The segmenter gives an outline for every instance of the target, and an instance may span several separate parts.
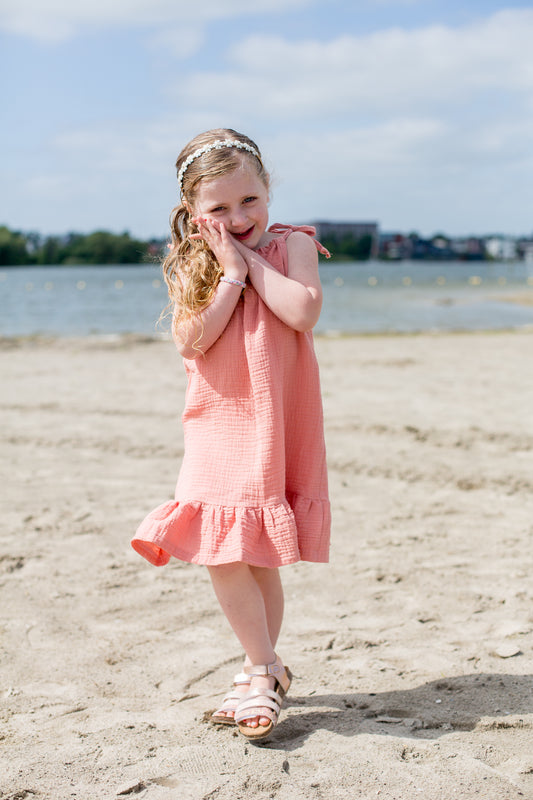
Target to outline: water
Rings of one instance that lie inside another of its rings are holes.
[[[9,268],[0,273],[0,336],[24,336],[41,334],[64,336],[80,336],[92,334],[139,333],[153,334],[165,327],[156,328],[157,320],[167,301],[166,289],[158,266],[102,266]]]
[[[520,328],[533,325],[533,265],[524,263],[444,262],[345,262],[321,265],[321,276],[324,289],[324,306],[316,332],[367,333]],[[168,330],[168,323],[157,327],[157,320],[167,301],[166,289],[158,266],[102,266],[9,268],[0,271],[0,336],[58,335],[73,336],[130,333],[152,335]],[[513,302],[519,297],[531,305]]]
[[[320,322],[317,328],[320,332],[328,331],[374,333],[383,332],[413,332],[433,330],[474,330],[520,328],[533,325],[533,265],[522,262],[507,263],[491,262],[443,262],[405,261],[401,262],[374,262],[334,264],[321,267],[321,277],[324,289],[324,304]]]

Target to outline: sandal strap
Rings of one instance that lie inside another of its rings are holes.
[[[234,688],[231,689],[224,697],[222,702],[225,703],[228,701],[237,701],[242,700],[245,695],[241,692],[238,692],[234,689],[238,686],[245,685],[250,685],[250,677],[244,673],[240,673],[235,676],[233,683]]]
[[[263,677],[274,676],[276,677],[285,670],[284,666],[277,663],[277,661],[270,664],[245,666],[244,670],[247,675],[251,677]]]
[[[233,703],[238,703],[246,695],[241,692],[238,692],[234,690],[230,690],[223,698],[222,703],[223,705],[231,701]]]
[[[246,685],[250,685],[250,677],[244,673],[240,673],[234,677],[233,687],[223,698],[222,704],[224,705],[229,701],[239,701],[243,699],[245,695],[241,692],[237,692],[236,689],[237,686]]]
[[[235,687],[242,686],[249,686],[250,682],[250,677],[245,673],[243,672],[235,675],[233,682],[234,688],[231,689],[223,698],[221,706],[214,712],[213,716],[216,717],[222,712],[235,711],[240,702],[243,700],[247,693],[237,692]]]
[[[239,722],[254,716],[266,716],[272,720],[279,715],[281,709],[282,701],[279,695],[274,691],[267,689],[253,689],[248,693],[243,701],[238,706],[235,715],[235,720]],[[259,709],[267,709],[263,714],[262,710],[259,714]],[[256,714],[249,713],[252,709]]]
[[[259,697],[263,698],[267,698],[278,703],[280,705],[282,705],[282,699],[279,694],[275,691],[270,689],[254,688],[249,691],[242,700],[241,706],[250,701],[255,701],[255,699]]]
[[[246,685],[250,683],[250,677],[246,672],[241,672],[234,676],[233,682],[234,686],[242,685]]]
[[[272,676],[276,678],[276,688],[283,697],[286,694],[291,684],[291,675],[289,670],[277,661],[270,664],[260,665],[245,666],[244,671],[250,678],[255,677],[268,677]]]

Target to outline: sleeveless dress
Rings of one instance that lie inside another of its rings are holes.
[[[319,373],[311,332],[297,332],[285,324],[268,308],[252,286],[248,283],[225,330],[204,356],[184,361],[188,382],[183,418],[185,452],[177,483],[174,501],[165,502],[144,519],[131,542],[135,550],[155,566],[165,565],[171,556],[191,563],[214,565],[241,561],[258,567],[276,567],[300,561],[328,562],[330,530],[330,516]],[[281,234],[256,251],[281,273],[287,275],[287,239],[292,231],[300,230],[314,237],[315,229],[309,226],[272,225],[268,232]],[[316,248],[330,256],[315,239]]]

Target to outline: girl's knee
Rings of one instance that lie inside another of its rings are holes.
[[[208,565],[208,570],[211,576],[220,578],[229,577],[242,574],[250,570],[250,566],[242,562],[232,562],[228,563],[215,565]]]
[[[275,570],[271,568],[255,566],[251,565],[250,569],[252,573],[258,576],[265,576],[273,573]]]
[[[250,570],[257,582],[262,583],[276,583],[280,581],[279,574],[279,569],[277,568],[250,566]]]

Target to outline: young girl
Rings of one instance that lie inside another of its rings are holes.
[[[255,142],[231,129],[216,129],[195,137],[183,150],[176,163],[181,201],[171,214],[172,245],[163,267],[173,311],[173,335],[189,379],[183,416],[185,451],[174,500],[161,505],[143,521],[131,545],[152,564],[165,565],[171,557],[207,566],[217,599],[245,653],[244,669],[212,718],[215,723],[237,724],[240,732],[251,741],[265,738],[276,725],[282,703],[293,676],[274,651],[283,617],[283,594],[278,567],[302,560],[320,562],[328,561],[330,521],[319,374],[310,331],[318,320],[322,299],[316,249],[330,256],[313,238],[314,228],[277,225],[268,228],[269,177]]]

